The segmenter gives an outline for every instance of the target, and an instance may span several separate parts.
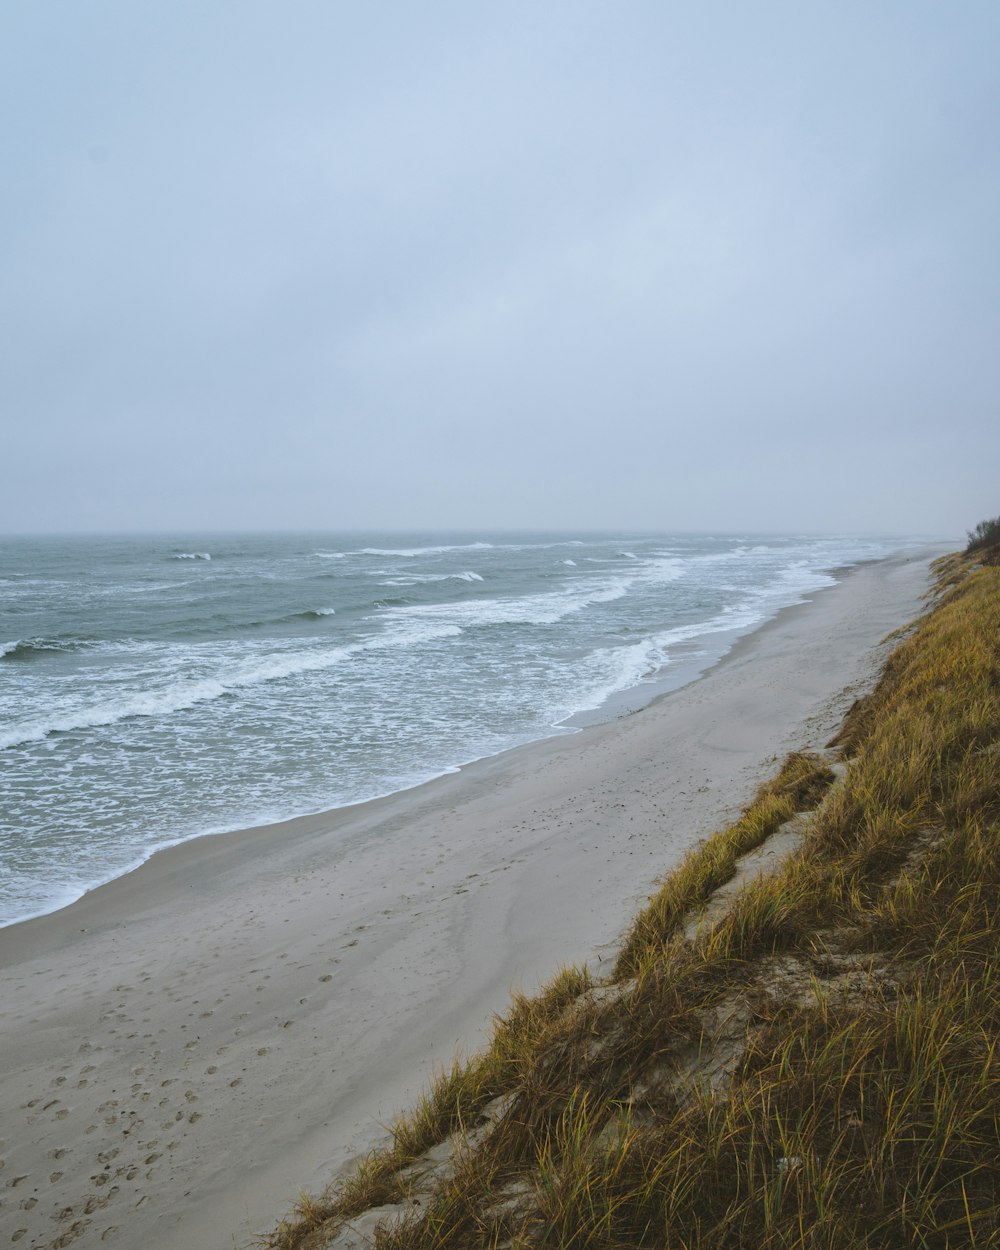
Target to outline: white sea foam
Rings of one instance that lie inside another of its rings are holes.
[[[172,558],[179,560],[195,560],[210,561],[212,558],[210,553],[206,552],[184,552],[173,554]]]
[[[822,571],[810,568],[807,561],[798,561],[779,570],[773,584],[756,588],[710,617],[658,632],[633,643],[594,650],[582,667],[594,676],[577,691],[577,711],[589,711],[599,707],[617,692],[627,690],[653,677],[672,662],[671,652],[679,646],[697,639],[710,639],[719,635],[744,633],[761,624],[783,607],[801,601],[803,594],[835,583],[835,579]],[[572,712],[559,711],[558,715],[563,718]]]
[[[568,566],[577,567],[577,561],[570,559],[566,559],[562,561],[563,564]]]
[[[580,540],[571,540],[561,539],[556,541],[534,542],[513,542],[495,543],[480,541],[466,544],[444,545],[394,549],[371,547],[345,553],[353,556],[364,555],[401,557],[407,558],[419,556],[443,554],[451,552],[472,550],[525,551],[543,550],[568,546],[577,547],[587,545]]]
[[[485,579],[478,573],[471,571],[465,571],[456,573],[418,574],[409,574],[396,577],[388,577],[380,581],[379,585],[401,587],[455,580],[466,582],[481,582]],[[384,569],[380,573],[384,574]]]
[[[468,544],[448,545],[393,549],[369,547],[348,554],[359,555],[388,556],[410,558],[428,555],[442,554],[455,551],[474,550],[488,550],[494,548],[494,544],[483,542],[476,542]]]
[[[455,622],[466,628],[508,624],[549,625],[596,605],[610,603],[625,597],[636,584],[663,585],[683,576],[684,562],[672,557],[639,562],[628,573],[606,578],[589,578],[576,581],[566,588],[527,596],[468,600],[458,602],[396,606],[386,610],[399,616]]]
[[[407,626],[345,647],[280,653],[261,660],[223,667],[217,675],[171,681],[159,689],[136,692],[81,707],[68,708],[62,713],[13,726],[6,734],[0,734],[0,750],[42,741],[54,733],[107,726],[134,717],[160,718],[250,687],[337,667],[350,657],[369,650],[414,646],[422,642],[454,636],[460,632],[459,626],[443,624],[435,626]]]
[[[393,607],[387,610],[399,616],[452,621],[466,628],[506,624],[523,624],[536,625],[553,624],[594,604],[614,601],[628,593],[629,583],[625,578],[612,582],[602,582],[570,590],[504,599],[465,600],[460,602]]]

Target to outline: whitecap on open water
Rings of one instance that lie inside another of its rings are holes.
[[[565,723],[630,691],[633,704],[717,659],[737,637],[833,581],[831,570],[898,550],[900,539],[665,535],[325,535],[9,539],[0,541],[0,924],[56,909],[178,839],[282,819],[392,792],[523,742],[569,731]]]

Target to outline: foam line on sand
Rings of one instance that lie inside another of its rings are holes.
[[[302,1188],[320,1189],[338,1167],[372,1142],[457,1048],[474,1049],[515,986],[532,989],[565,962],[600,963],[661,874],[696,840],[736,814],[777,754],[827,741],[853,697],[873,681],[884,636],[917,614],[928,580],[929,552],[867,563],[743,640],[704,677],[629,716],[489,759],[405,793],[299,821],[184,843],[59,912],[0,930],[0,1243],[37,1247],[109,1245],[124,1250],[240,1247],[277,1222]]]

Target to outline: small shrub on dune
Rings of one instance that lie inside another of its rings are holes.
[[[981,550],[1000,546],[1000,516],[992,519],[979,522],[973,530],[968,531],[967,535],[968,539],[966,554],[971,554]]]

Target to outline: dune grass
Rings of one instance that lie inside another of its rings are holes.
[[[836,743],[849,768],[837,784],[825,760],[801,752],[790,756],[737,822],[691,852],[660,888],[626,934],[612,979],[595,985],[585,970],[564,969],[538,997],[517,997],[483,1054],[441,1075],[428,1095],[342,1188],[304,1205],[266,1241],[277,1250],[316,1250],[335,1241],[345,1220],[363,1210],[395,1203],[374,1236],[380,1250],[444,1250],[449,1247],[723,1250],[799,1247],[803,1250],[1000,1248],[1000,669],[1000,571],[995,562],[954,557],[938,563],[938,602],[893,652],[873,693],[851,709]],[[814,809],[801,846],[776,873],[751,881],[714,922],[686,939],[683,922],[732,877],[739,859],[802,809]],[[451,1159],[421,1168],[425,1150],[448,1140]]]

